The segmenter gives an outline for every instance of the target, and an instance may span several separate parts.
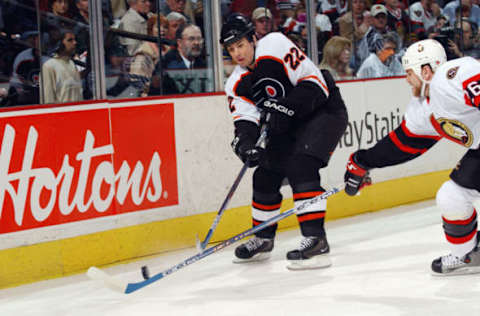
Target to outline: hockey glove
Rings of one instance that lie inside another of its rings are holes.
[[[282,134],[288,132],[294,116],[295,115],[295,111],[279,101],[275,99],[271,99],[264,101],[261,107],[263,110],[264,116],[263,114],[264,119],[269,135],[277,135]]]
[[[364,186],[371,184],[371,179],[369,176],[369,169],[362,165],[357,162],[356,156],[357,152],[351,154],[346,166],[346,171],[344,176],[345,186],[345,191],[348,195],[353,196],[357,194]]]
[[[247,137],[242,137],[242,135],[237,135],[233,140],[231,144],[232,148],[235,153],[243,162],[247,164],[249,168],[257,166],[259,163],[260,157],[263,151],[263,149],[259,147],[255,147],[255,142]]]

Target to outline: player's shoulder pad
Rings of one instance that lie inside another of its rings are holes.
[[[285,52],[292,46],[294,46],[293,42],[289,39],[283,34],[279,32],[273,32],[268,34],[257,42],[256,47],[256,58],[267,55],[276,57],[283,58]]]
[[[234,68],[234,69],[232,73],[228,78],[225,85],[225,90],[227,94],[234,94],[234,89],[237,84],[241,81],[242,77],[250,73],[248,70],[238,65]]]
[[[468,56],[466,57],[458,58],[448,61],[439,67],[433,76],[431,84],[434,86],[438,85],[441,86],[447,84],[453,85],[456,81],[460,83],[469,78],[480,71],[480,62],[473,58]]]

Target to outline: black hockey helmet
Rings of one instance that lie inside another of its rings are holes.
[[[254,28],[252,22],[248,18],[243,15],[238,13],[233,13],[235,14],[230,15],[224,23],[221,30],[220,40],[220,44],[227,45],[235,42],[246,36],[249,41],[253,36],[254,32]]]

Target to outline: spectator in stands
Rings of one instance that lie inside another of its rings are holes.
[[[329,0],[319,0],[318,5],[317,12],[320,13],[327,15],[329,17],[330,21],[336,24],[337,20],[340,16],[340,15],[345,13],[346,11],[347,5],[347,1]]]
[[[118,20],[122,18],[126,12],[127,10],[126,1],[124,0],[110,0],[111,2],[111,6],[113,18]]]
[[[371,25],[373,19],[366,5],[366,0],[351,0],[351,10],[347,12],[342,16],[338,19],[339,31],[340,36],[351,39],[356,47],[357,42],[361,40]]]
[[[89,9],[88,0],[75,0],[75,5],[76,9],[74,11],[72,18],[73,19],[81,23],[77,23],[74,28],[74,31],[77,42],[77,55],[82,56],[81,59],[84,59],[84,55],[88,53],[89,43],[89,27],[88,29],[89,21]]]
[[[179,13],[183,15],[187,18],[187,22],[195,24],[195,20],[194,7],[191,0],[165,0],[160,3],[160,12],[166,16],[171,12],[175,12]]]
[[[30,47],[20,52],[15,58],[13,65],[13,73],[9,85],[7,98],[2,105],[5,106],[40,104],[39,95],[39,86],[40,64],[45,62],[49,59],[43,56],[40,62],[39,39],[39,33],[36,31],[29,31],[21,35],[21,40],[27,43]]]
[[[135,52],[133,59],[130,65],[130,71],[129,73],[130,81],[139,92],[138,96],[147,96],[150,88],[151,78],[156,66],[160,59],[160,51],[157,43],[145,41]],[[156,15],[152,15],[148,20],[147,25],[148,35],[156,37],[159,35],[158,25],[157,22],[159,17]]]
[[[257,7],[252,13],[252,20],[255,30],[256,39],[260,39],[269,33],[273,31],[273,22],[272,15],[269,9],[262,7]]]
[[[402,66],[395,54],[397,47],[397,35],[393,33],[387,33],[378,38],[373,42],[374,50],[362,64],[357,73],[357,78],[375,78],[397,76],[406,74],[405,73]]]
[[[205,60],[201,56],[203,49],[204,40],[200,29],[198,26],[191,24],[185,24],[180,26],[176,33],[177,45],[177,49],[172,49],[166,54],[164,62],[166,69],[184,69],[205,68],[206,66]]]
[[[129,9],[122,18],[118,27],[121,30],[127,31],[132,33],[136,33],[146,35],[147,33],[147,25],[148,13],[150,12],[150,8],[151,4],[149,0],[127,0],[130,7]],[[142,43],[143,41],[132,38],[124,37],[120,37],[120,43],[126,47],[129,55],[133,55],[135,51]]]
[[[472,0],[461,0],[461,6],[460,12],[462,17],[467,17],[471,21],[480,26],[480,8],[478,4],[474,4]],[[444,7],[443,12],[449,19],[449,20],[452,25],[458,20],[456,16],[458,7],[459,9],[459,1],[455,0],[450,2]]]
[[[374,43],[379,39],[386,33],[388,29],[387,22],[387,11],[385,6],[380,4],[376,4],[371,7],[370,12],[373,18],[372,24],[369,28],[364,36],[361,40],[355,53],[354,60],[354,69],[357,69],[370,54],[372,52],[376,52],[375,48]]]
[[[410,45],[410,28],[411,30],[410,21],[408,15],[405,11],[400,8],[400,0],[385,0],[385,6],[387,10],[387,25],[390,30],[396,31],[401,41],[401,46],[406,47]]]
[[[352,42],[347,38],[339,36],[334,36],[330,39],[329,39],[323,48],[323,58],[319,66],[320,69],[325,69],[329,71],[335,80],[347,80],[353,78],[353,72],[349,65],[350,58],[352,49]]]
[[[428,34],[427,35],[426,30],[435,25],[437,17],[441,14],[441,9],[438,4],[433,1],[435,0],[420,0],[419,2],[415,2],[409,7],[408,11],[410,15],[409,17],[411,21],[413,35],[415,36],[411,41],[421,40],[427,38]]]
[[[176,33],[179,27],[184,24],[188,22],[185,16],[177,12],[171,12],[166,16],[168,23],[168,27],[166,35],[166,38],[172,42],[172,44],[175,43],[176,39]]]
[[[70,15],[70,2],[67,0],[50,0],[49,2],[49,6],[50,10],[53,14],[58,16],[69,17]]]
[[[280,28],[283,28],[287,19],[293,17],[295,13],[295,4],[294,4],[289,1],[285,1],[279,0],[278,2],[277,0],[276,8],[278,13],[276,19],[276,25],[280,26]]]
[[[60,39],[54,56],[44,63],[42,67],[41,81],[45,103],[58,103],[79,101],[83,100],[82,83],[79,73],[72,59],[76,50],[76,41],[73,31],[67,30],[62,30]]]
[[[456,57],[460,57],[469,56],[479,59],[480,57],[480,47],[478,47],[477,37],[478,29],[477,25],[466,18],[464,18],[461,23],[463,34],[455,33],[455,41],[448,40],[448,48]],[[455,25],[458,30],[460,27],[460,21],[457,21]]]

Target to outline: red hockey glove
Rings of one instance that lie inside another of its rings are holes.
[[[344,176],[345,186],[345,191],[348,195],[353,196],[357,194],[364,186],[371,184],[371,179],[369,176],[369,169],[363,166],[357,162],[356,156],[356,152],[351,155],[346,166],[346,171]]]

